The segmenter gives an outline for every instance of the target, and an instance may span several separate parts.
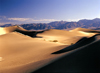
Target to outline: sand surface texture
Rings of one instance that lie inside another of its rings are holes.
[[[31,73],[29,72],[38,73],[43,73],[47,72],[53,73],[58,72],[62,73],[69,72],[87,72],[91,71],[91,68],[94,71],[99,71],[100,68],[99,63],[100,65],[99,59],[100,61],[99,55],[100,49],[99,51],[100,45],[99,47],[100,42],[100,38],[99,31],[91,30],[89,29],[79,28],[72,30],[68,31],[52,29],[43,31],[30,31],[26,30],[21,27],[17,26],[12,26],[10,27],[6,27],[4,28],[0,27],[0,73]],[[89,68],[89,69],[87,68],[88,66]],[[94,65],[91,65],[92,64]]]

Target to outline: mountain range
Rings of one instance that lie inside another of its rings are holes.
[[[88,28],[95,29],[96,31],[96,27],[98,30],[100,27],[100,18],[96,18],[92,20],[84,19],[80,20],[77,22],[72,22],[62,21],[58,21],[47,23],[36,23],[22,24],[15,24],[17,25],[18,25],[24,28],[24,29],[31,30],[40,30],[53,29],[61,29],[61,30],[65,29],[69,30],[67,29],[71,29],[79,27],[84,28]],[[14,24],[3,24],[5,25],[0,25],[0,27],[6,27],[14,25]]]

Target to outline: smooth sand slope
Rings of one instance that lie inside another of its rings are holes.
[[[2,57],[2,61],[0,61],[0,73],[25,73],[30,72],[37,69],[43,65],[48,64],[46,63],[53,61],[57,56],[58,58],[58,55],[54,56],[56,55],[51,55],[51,53],[61,49],[67,46],[63,45],[62,45],[54,43],[42,41],[32,38],[28,37],[16,32],[13,32],[5,35],[0,36],[0,57]]]
[[[69,44],[75,43],[80,39],[84,37],[90,37],[98,33],[93,33],[83,32],[85,31],[84,28],[81,32],[81,30],[78,30],[74,29],[76,30],[67,31],[54,29],[50,29],[50,30],[45,31],[42,33],[36,35],[39,36],[44,37],[40,39],[42,40],[51,41],[52,41],[56,40],[61,43],[71,45]],[[86,29],[89,31],[91,30]],[[80,27],[80,29],[81,29],[81,28]]]
[[[10,26],[12,27],[7,27],[0,29],[0,51],[0,73],[27,73],[34,72],[38,73],[53,72],[53,73],[58,72],[62,73],[67,72],[88,72],[95,71],[95,70],[99,71],[99,62],[100,58],[98,57],[99,55],[100,50],[99,49],[99,42],[100,36],[98,32],[89,32],[91,30],[85,29],[89,31],[85,33],[84,30],[82,30],[80,34],[80,30],[76,30],[68,31],[52,29],[44,31],[39,32],[35,31],[29,31],[22,28],[18,26]],[[71,43],[77,43],[72,45],[71,44]],[[90,68],[91,69],[93,70],[90,71]],[[87,34],[83,34],[86,33],[89,33]],[[88,69],[87,67],[89,67],[89,70]],[[90,64],[94,63],[93,64],[93,65]],[[85,66],[86,64],[86,68]],[[95,46],[97,47],[94,47]],[[93,61],[90,61],[91,60]]]

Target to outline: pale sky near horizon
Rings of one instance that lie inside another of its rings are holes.
[[[100,0],[0,0],[0,24],[9,23],[13,23],[11,24],[16,23],[17,24],[24,23],[45,23],[55,21],[62,21],[60,20],[67,21],[77,21],[81,19],[89,19],[100,18]]]

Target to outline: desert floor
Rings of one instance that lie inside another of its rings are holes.
[[[72,73],[78,72],[85,73],[94,72],[99,73],[100,71],[100,36],[99,31],[89,29],[79,28],[74,29],[69,31],[53,29],[42,31],[30,31],[26,30],[21,27],[17,26],[12,26],[8,27],[3,27],[5,28],[0,27],[0,73],[40,73],[69,73],[74,72]]]

